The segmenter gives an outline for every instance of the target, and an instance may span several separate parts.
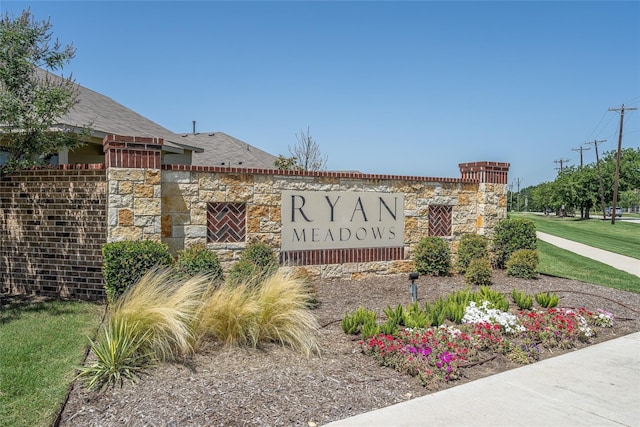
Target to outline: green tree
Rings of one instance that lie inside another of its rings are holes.
[[[77,96],[77,89],[71,76],[65,78],[53,75],[48,72],[61,70],[75,55],[75,48],[71,45],[62,46],[57,39],[52,40],[51,21],[36,21],[28,9],[17,18],[13,19],[7,13],[0,18],[0,140],[8,153],[6,161],[0,168],[0,178],[16,170],[46,162],[46,156],[54,153],[63,148],[72,148],[80,144],[78,134],[55,129],[59,119],[69,112],[75,104]]]
[[[290,157],[285,157],[284,155],[280,154],[276,160],[274,161],[274,165],[277,169],[282,170],[297,170],[296,163],[296,158],[292,156]]]

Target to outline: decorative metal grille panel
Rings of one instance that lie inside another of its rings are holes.
[[[207,237],[207,241],[211,243],[242,242],[245,240],[246,232],[246,203],[221,203],[208,203],[207,208],[207,222],[208,228]]]
[[[443,205],[430,205],[428,213],[429,235],[432,236],[450,236],[452,231],[452,207]]]

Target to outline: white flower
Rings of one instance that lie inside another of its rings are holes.
[[[526,330],[525,326],[520,325],[516,316],[498,309],[488,307],[489,302],[485,300],[479,308],[475,302],[471,301],[465,310],[465,314],[462,320],[463,323],[472,323],[470,324],[485,323],[498,324],[502,326],[506,333],[512,333],[521,332]]]

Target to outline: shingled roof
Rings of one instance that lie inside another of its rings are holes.
[[[274,168],[275,161],[277,157],[222,132],[208,132],[210,133],[183,134],[181,137],[186,145],[201,148],[203,152],[194,153],[192,157],[192,164],[206,166],[225,166],[245,168]]]
[[[77,84],[77,88],[79,92],[76,106],[65,116],[60,119],[59,128],[78,128],[90,127],[93,135],[101,139],[108,134],[114,134],[128,136],[159,137],[164,139],[163,150],[179,154],[185,150],[192,151],[192,164],[206,166],[230,166],[244,168],[273,168],[276,157],[247,143],[222,132],[215,132],[191,134],[178,134],[171,131],[104,95]],[[50,77],[58,78],[54,74],[48,73]],[[48,72],[40,70],[43,74]]]

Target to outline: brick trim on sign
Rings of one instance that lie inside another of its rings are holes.
[[[400,260],[404,260],[404,247],[394,247],[390,248],[365,248],[343,249],[308,250],[290,251],[280,252],[279,261],[281,265],[290,266],[313,265],[355,263]]]
[[[253,168],[245,168],[213,166],[173,165],[162,165],[162,170],[196,172],[223,173],[254,174],[263,175],[286,176],[315,177],[351,179],[374,180],[387,180],[408,181],[427,182],[450,183],[478,183],[477,179],[414,176],[392,175],[370,174],[354,172],[324,171],[297,171],[273,169]]]

